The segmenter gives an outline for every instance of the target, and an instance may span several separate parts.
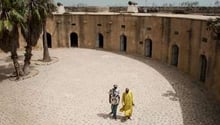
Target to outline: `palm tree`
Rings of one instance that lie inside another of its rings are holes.
[[[24,2],[23,0],[1,0],[0,3],[0,49],[7,53],[7,52],[11,52],[11,57],[13,61],[15,70],[16,72],[17,79],[19,79],[19,76],[23,74],[21,68],[20,70],[20,65],[18,62],[17,48],[19,47],[19,36],[18,27],[24,20],[23,16],[22,15],[24,11],[24,6],[23,8]]]
[[[215,35],[214,38],[214,39],[219,40],[220,38],[220,18],[215,18],[217,19],[209,19],[207,22],[207,26],[209,30],[213,31],[214,35]]]
[[[55,7],[53,0],[41,0],[42,3],[39,5],[41,5],[40,12],[42,21],[43,33],[44,38],[43,39],[43,61],[47,62],[51,61],[51,59],[49,53],[47,41],[47,36],[46,27],[47,17],[52,15],[52,12],[56,9],[56,5]]]
[[[24,37],[27,43],[25,57],[23,70],[25,74],[28,74],[30,71],[30,62],[32,54],[32,47],[36,45],[39,39],[42,32],[43,30],[44,34],[44,38],[43,43],[44,47],[44,56],[46,61],[50,61],[50,58],[46,40],[45,37],[47,36],[45,35],[46,29],[45,31],[46,23],[46,19],[50,12],[52,12],[52,11],[55,6],[54,6],[52,1],[50,0],[26,0],[26,4],[27,12],[26,10],[27,18],[27,22],[23,25],[22,26],[21,30]]]

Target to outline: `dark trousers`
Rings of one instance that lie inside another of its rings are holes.
[[[111,106],[112,114],[113,114],[113,118],[115,118],[116,120],[117,116],[116,118],[117,112],[117,110],[118,104],[114,105],[113,103]]]

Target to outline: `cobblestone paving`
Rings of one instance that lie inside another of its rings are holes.
[[[33,78],[22,80],[17,82],[8,80],[7,75],[14,70],[9,62],[6,54],[1,54],[0,59],[0,125],[220,125],[220,106],[213,102],[206,90],[201,87],[201,83],[190,80],[186,74],[179,72],[176,68],[145,58],[120,54],[96,50],[71,48],[72,49],[56,49],[50,50],[51,56],[60,58],[58,62],[53,64],[44,66],[38,65],[32,65],[35,69],[39,70],[39,74]],[[133,92],[135,105],[132,120],[122,121],[123,114],[118,112],[118,120],[114,120],[109,117],[110,107],[108,103],[108,92],[113,84],[118,84],[121,94],[127,86]],[[40,59],[43,52],[35,51],[33,59]]]

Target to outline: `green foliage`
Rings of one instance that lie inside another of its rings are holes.
[[[217,19],[209,19],[207,22],[207,26],[209,30],[213,30],[214,32],[219,34],[220,32],[220,18],[215,18]]]
[[[24,16],[21,15],[24,13],[23,11],[23,13],[15,10],[16,9],[12,9],[10,12],[10,13],[12,20],[14,20],[20,23],[24,22],[25,20]]]
[[[22,33],[26,41],[26,42],[30,42],[32,46],[36,45],[37,42],[42,32],[42,28],[43,24],[46,24],[46,20],[49,15],[54,11],[56,7],[53,2],[53,0],[0,0],[0,48],[5,50],[3,51],[7,52],[11,50],[11,49],[17,47],[18,43],[18,37],[16,37],[17,39],[14,39],[13,36],[18,36],[18,26],[22,27],[21,28]]]
[[[209,19],[207,22],[207,29],[213,31],[214,33],[214,37],[212,37],[216,40],[219,40],[220,38],[220,18],[215,18],[217,19]]]
[[[4,21],[0,20],[0,33],[3,32],[4,26],[3,22]]]
[[[25,8],[27,8],[27,10],[25,13],[26,16],[27,14],[27,19],[26,23],[23,24],[21,28],[22,28],[22,33],[26,41],[26,42],[31,43],[32,46],[35,46],[37,43],[38,39],[39,39],[42,32],[42,28],[43,26],[46,22],[47,16],[48,16],[54,11],[55,7],[55,6],[52,0],[26,0],[26,4]]]
[[[1,0],[0,3],[0,40],[0,47],[3,51],[7,52],[12,50],[13,49],[18,47],[18,25],[24,22],[24,20],[23,13],[25,8],[24,7],[24,0]]]
[[[199,1],[185,1],[187,2],[182,2],[180,5],[184,7],[194,7],[199,5]]]
[[[7,20],[3,21],[3,24],[4,28],[10,32],[12,31],[13,26],[12,22],[8,21],[10,20]]]

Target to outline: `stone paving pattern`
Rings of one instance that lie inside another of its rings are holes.
[[[212,101],[212,96],[202,87],[202,83],[193,81],[185,74],[179,71],[174,67],[146,58],[97,50],[72,48],[67,49],[51,49],[50,53],[52,57],[57,57],[59,61],[50,65],[36,65],[32,64],[32,67],[39,70],[39,74],[32,78],[15,82],[8,79],[8,75],[13,71],[13,67],[7,54],[0,54],[0,125],[220,125],[220,107],[216,102]],[[118,84],[121,94],[127,86],[133,92],[135,105],[132,120],[122,121],[123,113],[118,112],[118,120],[114,120],[107,115],[110,111],[110,105],[108,102],[108,92],[113,84]],[[34,51],[33,61],[42,58],[42,51]],[[22,59],[22,53],[20,53]]]

